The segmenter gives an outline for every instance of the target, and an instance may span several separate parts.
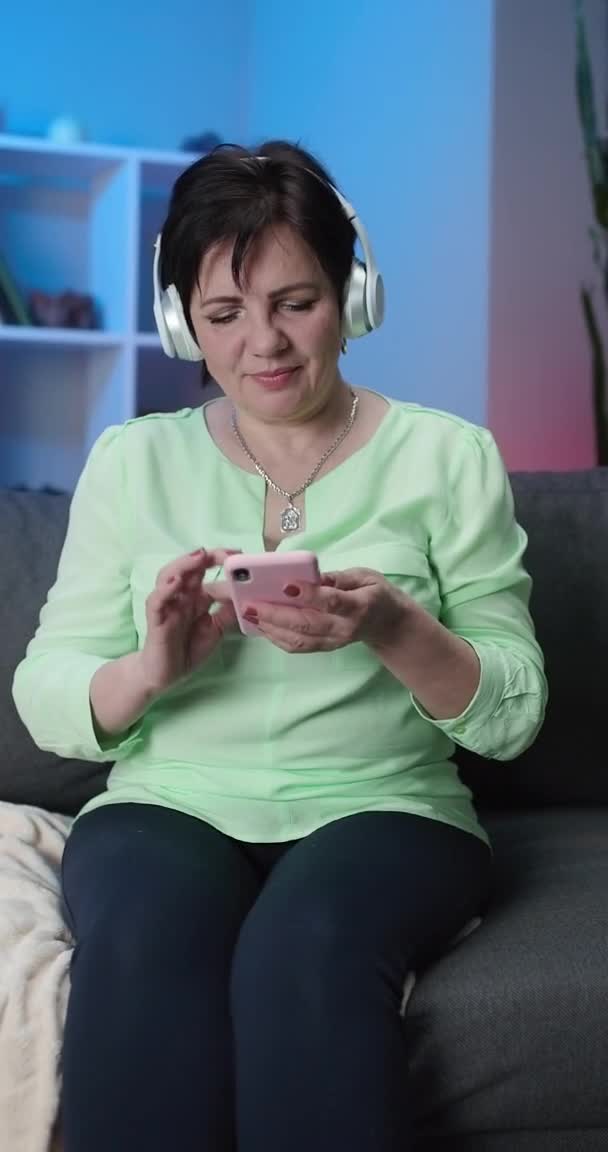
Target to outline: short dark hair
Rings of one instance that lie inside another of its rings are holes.
[[[187,168],[175,181],[162,234],[160,277],[162,288],[173,282],[179,294],[191,333],[195,336],[190,314],[190,302],[202,259],[209,249],[222,241],[234,239],[232,271],[236,284],[242,286],[243,268],[254,239],[272,224],[288,223],[313,251],[333,287],[340,311],[353,258],[356,233],[329,184],[335,184],[329,173],[311,153],[285,140],[269,140],[252,149],[232,144],[222,144]]]

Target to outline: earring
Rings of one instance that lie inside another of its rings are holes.
[[[341,344],[341,350],[342,354],[346,354],[347,350],[347,342],[346,337],[342,337]]]

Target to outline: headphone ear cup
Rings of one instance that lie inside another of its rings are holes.
[[[157,329],[160,339],[162,348],[166,355],[172,358],[176,357],[176,351],[165,319],[163,307],[163,300],[165,293],[161,291],[160,296],[155,295],[153,308]]]
[[[366,312],[369,323],[371,329],[376,329],[380,327],[384,319],[385,305],[385,296],[383,279],[380,273],[375,272],[370,275],[369,270],[366,279]]]
[[[203,360],[203,354],[191,334],[186,319],[178,292],[173,284],[169,285],[166,290],[161,289],[160,274],[160,265],[162,234],[158,233],[154,246],[153,277],[153,311],[163,350],[169,357],[194,362]]]
[[[192,362],[202,361],[203,357],[202,352],[190,333],[179,295],[175,286],[171,283],[162,295],[161,302],[163,317],[174,350],[173,354],[180,359]]]
[[[366,334],[371,330],[368,321],[366,307],[366,268],[364,264],[354,257],[348,282],[346,287],[342,321],[342,335],[347,339],[355,339]]]

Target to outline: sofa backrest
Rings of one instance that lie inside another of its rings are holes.
[[[0,728],[0,800],[18,803],[27,803],[65,814],[75,814],[88,798],[103,790],[109,766],[64,759],[38,749],[21,722],[12,699],[11,686],[15,668],[24,655],[26,647],[37,626],[40,609],[56,576],[57,565],[67,526],[69,499],[68,495],[34,491],[0,490]]]
[[[570,472],[511,473],[517,519],[529,535],[525,564],[533,579],[531,611],[544,657],[549,688],[549,701],[544,726],[532,747],[512,762],[487,761],[458,749],[456,756],[461,775],[483,808],[608,803],[608,779],[603,718],[608,707],[606,661],[608,657],[608,467]]]
[[[608,468],[566,473],[511,473],[517,518],[530,537],[525,562],[533,578],[531,609],[539,641],[545,655],[550,697],[544,727],[531,748],[512,762],[487,761],[458,749],[456,757],[462,777],[471,788],[481,808],[608,802],[608,775],[605,762],[603,719],[608,678],[602,661],[608,654],[608,535]],[[40,608],[54,579],[67,524],[69,498],[66,494],[0,490],[0,621],[3,639],[0,648],[0,800],[33,803],[60,812],[75,813],[88,798],[104,788],[108,766],[65,760],[37,749],[17,716],[10,690],[14,669],[37,625]]]

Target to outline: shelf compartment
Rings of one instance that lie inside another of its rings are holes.
[[[136,402],[137,416],[155,412],[171,412],[186,407],[197,407],[220,392],[214,385],[201,389],[201,365],[167,357],[158,346],[139,347],[136,352]]]
[[[134,273],[127,262],[116,255],[134,251],[134,232],[135,160],[104,152],[88,154],[74,151],[29,150],[9,145],[0,137],[0,250],[17,289],[26,302],[30,292],[37,290],[52,295],[70,291],[92,296],[99,329],[112,331],[126,329],[132,322],[134,292]]]
[[[59,344],[23,344],[5,341],[0,343],[0,401],[2,408],[0,427],[0,488],[21,485],[38,488],[48,485],[72,492],[93,442],[108,425],[121,423],[132,415],[132,406],[124,382],[130,371],[129,360],[132,354],[128,347],[84,346]]]

